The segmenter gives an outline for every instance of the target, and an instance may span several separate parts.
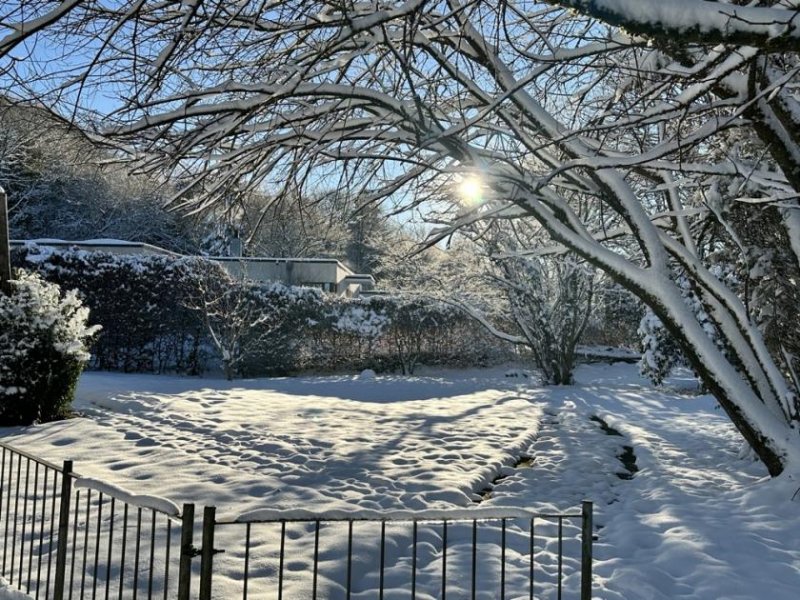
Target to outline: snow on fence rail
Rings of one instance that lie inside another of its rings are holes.
[[[0,442],[0,530],[3,540],[0,574],[12,585],[38,599],[157,599],[268,598],[356,599],[393,597],[426,598],[574,598],[591,599],[592,504],[584,501],[580,511],[547,515],[520,509],[479,508],[425,511],[331,512],[256,510],[229,521],[217,519],[215,507],[203,507],[199,547],[195,547],[195,504],[177,505],[163,498],[134,494],[120,487],[76,474],[68,460],[61,467]]]

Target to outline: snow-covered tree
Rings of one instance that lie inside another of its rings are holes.
[[[4,426],[48,421],[65,417],[69,411],[79,376],[90,356],[87,349],[99,327],[87,325],[89,311],[82,304],[74,290],[63,292],[59,286],[42,280],[39,276],[18,270],[16,281],[12,281],[14,292],[10,295],[0,294],[0,422]]]
[[[289,0],[279,3],[233,2],[139,2],[129,7],[104,1],[52,3],[29,0],[6,5],[0,14],[2,66],[17,95],[34,94],[45,104],[80,116],[86,88],[125,89],[105,123],[106,135],[141,159],[141,169],[170,162],[184,176],[198,206],[231,188],[310,191],[330,177],[366,201],[390,196],[410,206],[438,200],[468,174],[483,180],[482,194],[468,201],[450,229],[490,216],[533,219],[551,239],[554,252],[569,251],[610,276],[649,306],[772,474],[800,466],[800,407],[787,379],[790,365],[772,351],[741,296],[715,273],[702,235],[733,205],[752,211],[772,210],[796,269],[800,264],[800,107],[798,103],[798,8],[793,0],[740,5],[699,0],[564,0],[551,6],[531,1],[363,1]],[[28,61],[16,51],[22,43],[56,40],[66,48],[70,60]],[[672,274],[682,270],[726,350],[712,340]]]
[[[190,292],[183,299],[186,307],[198,313],[211,343],[219,354],[225,376],[229,380],[240,374],[247,362],[254,362],[265,355],[288,353],[293,342],[289,337],[294,334],[296,343],[301,337],[298,327],[287,331],[287,324],[296,325],[304,321],[303,315],[316,315],[321,308],[321,295],[317,289],[290,287],[277,282],[260,284],[247,279],[245,272],[240,279],[231,278],[218,264],[201,259],[187,259],[194,264],[185,283]]]
[[[576,348],[585,328],[592,309],[593,285],[593,271],[569,258],[547,260],[516,257],[498,261],[498,268],[502,276],[496,280],[508,298],[512,318],[545,381],[554,384],[572,384],[576,358]]]
[[[135,240],[158,245],[176,251],[191,251],[194,244],[191,223],[163,208],[171,186],[151,177],[131,176],[124,167],[111,161],[113,155],[91,141],[77,128],[72,128],[41,107],[10,105],[0,97],[0,183],[8,192],[11,237],[18,239],[55,238],[73,240],[108,238]]]
[[[522,221],[507,222],[495,221],[466,227],[459,232],[459,238],[445,252],[441,252],[435,267],[427,266],[428,279],[422,283],[422,289],[458,306],[499,339],[515,344],[531,361],[545,383],[558,385],[572,383],[577,347],[592,314],[595,271],[573,255],[537,256],[535,249],[541,238],[539,228]]]

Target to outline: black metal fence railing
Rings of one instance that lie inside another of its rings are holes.
[[[591,598],[592,503],[584,502],[579,513],[541,514],[518,510],[465,509],[460,511],[395,512],[321,515],[308,512],[257,511],[234,520],[218,520],[215,507],[203,508],[199,547],[195,547],[195,505],[185,503],[181,509],[167,500],[134,495],[118,487],[77,475],[68,460],[60,467],[0,442],[0,534],[3,538],[0,574],[9,584],[37,599],[115,600],[216,598],[337,599],[400,597],[419,598],[515,598],[544,599]]]
[[[69,558],[65,575],[65,596],[80,598],[171,598],[177,595],[178,562],[180,554],[180,539],[176,532],[180,530],[180,516],[137,505],[92,488],[76,489],[73,497],[72,520],[66,552]]]
[[[63,479],[62,470],[49,463],[26,454],[3,447],[0,459],[0,525],[3,531],[2,574],[10,583],[20,585],[25,581],[28,591],[35,587],[37,595],[41,593],[39,588],[43,585],[48,592],[52,581],[55,543],[57,539],[55,528]]]
[[[212,561],[222,561],[224,573],[234,573],[237,585],[227,584],[225,598],[288,598],[329,599],[374,598],[381,600],[387,595],[397,597],[399,589],[410,598],[518,598],[590,598],[590,587],[581,590],[581,579],[591,582],[591,503],[585,502],[580,513],[535,514],[517,510],[496,510],[469,515],[477,511],[439,511],[420,514],[396,513],[330,517],[293,512],[286,516],[257,517],[243,521],[219,521],[214,518],[214,508],[208,508],[203,531],[213,531],[210,545],[204,541],[203,548],[224,547],[226,554],[216,557],[214,552],[204,559],[208,569],[213,571]],[[200,600],[212,597],[201,587]]]
[[[0,574],[14,587],[37,599],[156,599],[174,598],[178,593],[178,563],[181,551],[180,539],[174,531],[179,530],[188,517],[167,505],[158,507],[148,506],[147,502],[137,504],[134,497],[118,488],[82,477],[73,471],[71,461],[65,461],[61,467],[0,442],[0,524],[3,540]]]

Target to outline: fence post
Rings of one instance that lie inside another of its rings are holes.
[[[72,484],[72,478],[73,462],[70,460],[65,460],[61,472],[62,476],[57,549],[56,558],[54,592],[54,596],[55,600],[63,600],[65,588],[65,580],[67,557],[67,550]]]
[[[213,571],[213,557],[215,553],[214,546],[215,520],[215,507],[204,507],[202,531],[201,566],[201,574],[199,600],[211,600],[212,579]]]
[[[581,600],[591,600],[592,592],[592,557],[593,535],[593,504],[589,501],[582,501],[582,528],[581,551],[581,592],[580,596]]]
[[[192,564],[192,560],[195,555],[195,550],[193,545],[194,523],[195,505],[191,503],[183,504],[181,519],[182,520],[181,531],[181,540],[179,564],[178,600],[190,600],[190,591]]]

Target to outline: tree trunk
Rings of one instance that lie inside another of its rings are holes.
[[[685,325],[670,317],[657,302],[650,305],[670,333],[675,339],[695,372],[729,417],[734,425],[765,466],[771,476],[778,476],[784,471],[786,458],[775,444],[776,440],[771,440],[758,429],[753,419],[748,415],[747,406],[741,398],[736,398],[732,392],[733,386],[720,383],[725,376],[709,364],[687,333]],[[787,437],[793,434],[797,437],[795,431],[786,423]],[[751,392],[757,396],[759,392],[751,387]],[[795,444],[800,443],[800,439],[795,439]]]
[[[10,245],[9,226],[7,200],[7,196],[3,188],[0,186],[0,293],[11,295],[13,291],[11,283],[12,275],[10,256]]]
[[[230,360],[223,359],[223,370],[225,377],[227,381],[233,381],[234,377],[234,371],[233,366]]]

